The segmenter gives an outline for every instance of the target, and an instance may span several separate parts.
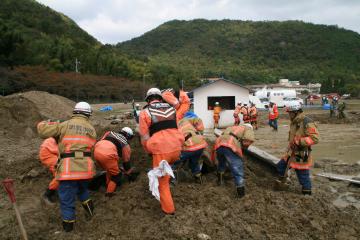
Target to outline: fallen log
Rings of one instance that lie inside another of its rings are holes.
[[[352,183],[358,185],[360,185],[360,179],[358,177],[349,175],[342,175],[330,173],[319,173],[315,175],[317,176],[324,177],[333,180],[344,181]]]

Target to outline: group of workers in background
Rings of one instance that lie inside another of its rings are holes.
[[[71,119],[67,121],[55,121],[49,120],[40,122],[37,126],[40,137],[45,139],[40,148],[40,160],[52,173],[54,177],[43,195],[43,199],[53,203],[57,192],[59,197],[63,228],[67,232],[72,231],[74,226],[76,197],[80,200],[89,220],[94,214],[94,204],[89,195],[88,186],[90,181],[96,173],[96,169],[93,158],[98,167],[106,171],[106,196],[112,198],[124,175],[130,181],[135,181],[139,173],[132,167],[130,142],[134,135],[133,130],[127,126],[118,131],[108,131],[97,141],[96,132],[89,119],[92,114],[91,106],[85,102],[78,102],[75,107]],[[194,113],[190,111],[190,100],[185,92],[181,90],[167,89],[161,91],[157,88],[152,88],[147,91],[146,98],[146,105],[141,111],[137,104],[134,113],[139,125],[139,132],[141,144],[145,152],[151,156],[153,169],[159,168],[164,159],[174,171],[188,162],[195,181],[203,184],[201,156],[208,144],[203,134],[204,128],[202,120]],[[231,171],[236,187],[236,196],[242,198],[245,194],[245,188],[243,158],[243,150],[249,147],[255,140],[253,128],[257,128],[257,111],[254,103],[248,108],[246,104],[238,103],[234,115],[235,121],[234,125],[226,128],[220,136],[216,139],[212,154],[212,160],[217,163],[217,183],[223,186],[226,167]],[[311,194],[311,187],[309,169],[311,165],[311,145],[318,142],[318,132],[313,122],[302,113],[301,107],[295,105],[289,108],[291,123],[289,138],[289,150],[286,155],[279,163],[279,182],[286,184],[285,174],[289,168],[295,168],[304,194]],[[170,175],[158,177],[158,187],[161,208],[164,214],[175,214],[175,208],[170,189]],[[216,103],[214,109],[214,120],[217,128],[221,110],[220,104]],[[278,112],[276,106],[272,106],[271,114],[275,114],[275,127]],[[238,120],[240,112],[243,116],[243,124]],[[122,167],[118,167],[121,158]]]

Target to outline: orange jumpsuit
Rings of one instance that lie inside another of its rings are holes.
[[[220,118],[220,114],[221,110],[222,110],[220,106],[214,106],[213,112],[214,126],[217,127],[218,127],[219,122]]]
[[[155,100],[149,103],[148,107],[140,112],[139,121],[139,130],[142,145],[145,151],[152,154],[153,162],[153,168],[158,167],[161,160],[165,160],[170,164],[174,163],[175,161],[179,159],[184,140],[182,133],[177,129],[176,118],[176,110],[167,103],[163,103],[157,100]],[[166,176],[159,178],[159,184],[160,202],[162,210],[167,214],[171,214],[175,212],[175,209],[170,190],[169,181],[171,176]]]
[[[191,102],[188,96],[185,91],[181,90],[180,89],[178,98],[170,91],[164,91],[162,94],[164,101],[168,103],[176,109],[176,117],[177,121],[181,120],[184,116],[187,111],[188,113],[191,103]]]
[[[97,142],[94,148],[94,157],[99,166],[107,172],[106,176],[107,180],[107,193],[111,193],[115,191],[118,184],[120,184],[120,177],[119,175],[120,171],[118,163],[120,154],[121,155],[124,163],[129,162],[131,155],[131,149],[129,144],[126,138],[121,134],[111,131],[107,131],[104,135],[99,142]],[[125,169],[126,171],[129,169]]]
[[[59,150],[58,145],[55,139],[56,138],[51,137],[44,140],[40,147],[39,154],[39,158],[42,164],[48,168],[54,177],[50,183],[49,184],[48,189],[51,190],[57,190],[59,186],[59,182],[55,179],[55,171],[56,171],[55,167],[58,161],[59,154]]]
[[[249,111],[250,113],[250,120],[252,125],[256,125],[255,126],[257,130],[257,110],[256,106],[251,106]]]
[[[234,125],[239,125],[240,123],[239,112],[240,114],[242,106],[241,105],[237,105],[235,108],[233,116],[234,116]]]
[[[243,119],[244,123],[249,123],[250,121],[250,112],[248,107],[247,106],[243,106],[241,109],[241,114],[243,115]]]

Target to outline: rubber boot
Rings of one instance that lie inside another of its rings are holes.
[[[218,172],[217,176],[218,178],[217,182],[219,186],[223,186],[224,184],[224,173]]]
[[[236,187],[236,196],[237,198],[241,198],[245,196],[245,187],[243,186],[239,187]]]
[[[94,208],[93,201],[91,199],[87,199],[89,200],[82,202],[82,205],[85,210],[86,216],[86,220],[91,220],[91,219],[94,215]]]
[[[56,201],[56,190],[45,189],[47,190],[42,194],[42,198],[45,203],[49,205],[54,205]]]
[[[73,221],[69,220],[63,220],[62,224],[63,226],[63,228],[65,232],[69,232],[73,231],[74,223],[76,221],[72,220]]]
[[[312,195],[312,193],[311,189],[302,189],[302,194],[305,195]]]
[[[203,184],[203,179],[201,173],[197,173],[199,174],[195,174],[194,177],[196,183]]]
[[[274,185],[274,189],[277,191],[285,191],[289,189],[289,185],[290,185],[287,179],[287,177],[279,176],[281,177],[277,177],[279,178],[275,180]]]

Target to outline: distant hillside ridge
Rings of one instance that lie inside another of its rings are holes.
[[[262,22],[231,20],[212,20],[196,19],[198,20],[185,21],[175,20],[167,22],[141,36],[125,42],[117,44],[117,47],[126,53],[136,57],[149,57],[150,62],[174,68],[190,78],[217,76],[222,76],[243,83],[274,82],[281,78],[288,78],[292,80],[298,80],[303,83],[312,82],[331,82],[342,81],[346,84],[360,84],[360,37],[358,33],[333,26],[320,25],[298,21],[270,21]]]

